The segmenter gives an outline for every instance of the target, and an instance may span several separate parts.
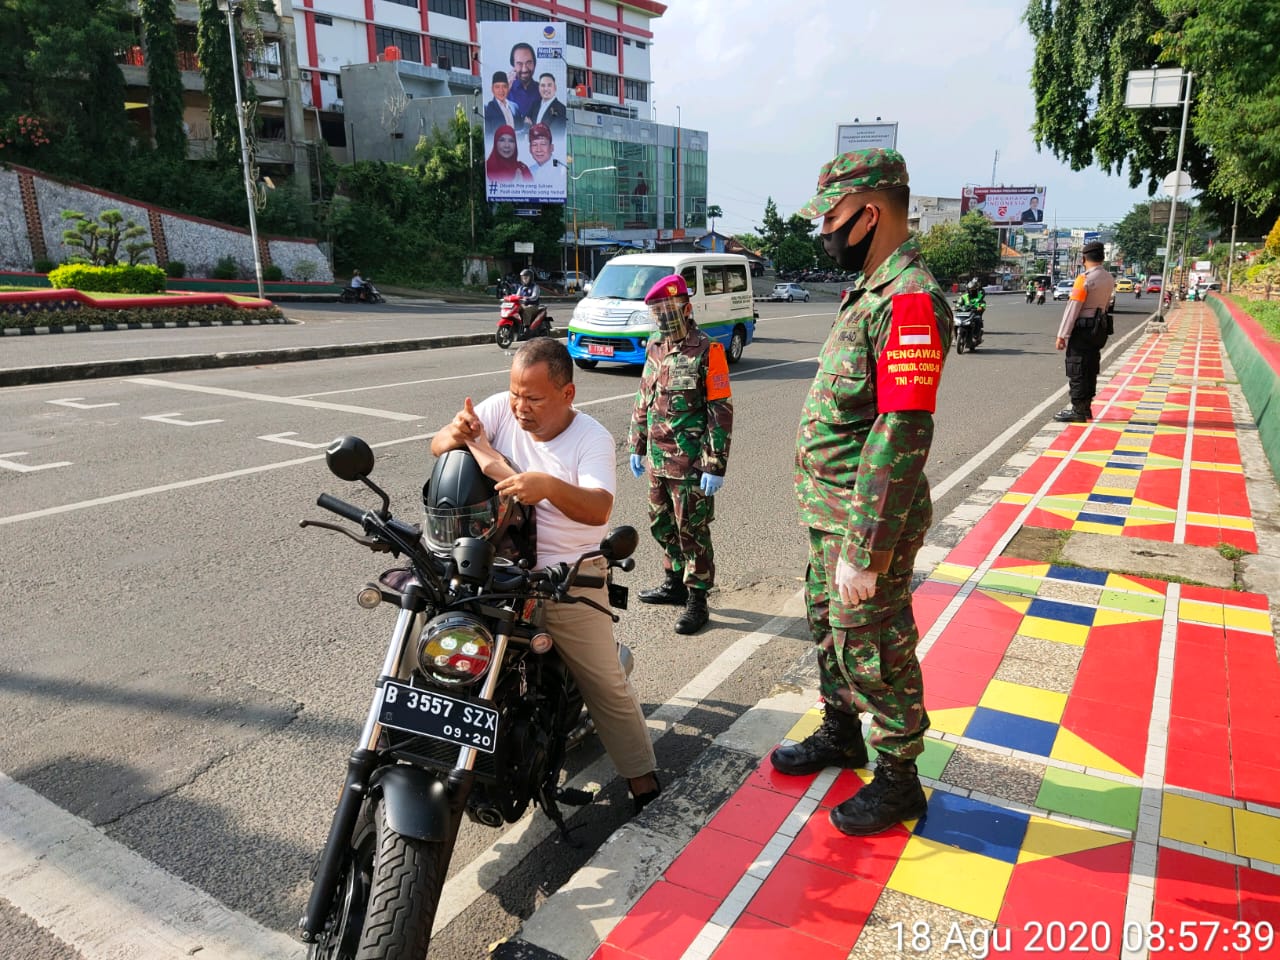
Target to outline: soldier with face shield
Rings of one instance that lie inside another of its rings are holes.
[[[649,512],[651,532],[664,551],[664,582],[639,593],[642,602],[684,606],[674,628],[680,634],[694,634],[708,622],[707,593],[714,584],[715,565],[709,526],[714,517],[713,498],[723,485],[731,437],[733,412],[727,362],[723,346],[709,338],[694,322],[686,281],[679,275],[670,275],[657,281],[644,298],[659,332],[650,338],[629,432],[630,470],[638,480],[649,466]]]

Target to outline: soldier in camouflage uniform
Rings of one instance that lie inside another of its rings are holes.
[[[932,520],[931,498],[924,471],[932,439],[937,390],[954,323],[945,296],[922,261],[918,244],[907,234],[908,176],[904,160],[895,150],[869,149],[845,153],[821,168],[817,196],[799,213],[823,220],[821,239],[828,254],[844,269],[857,274],[821,352],[819,368],[804,405],[798,430],[795,480],[801,522],[809,529],[810,557],[806,578],[807,608],[811,632],[819,650],[824,717],[818,731],[800,743],[777,748],[770,757],[775,768],[786,774],[809,774],[827,766],[858,767],[869,763],[858,713],[871,714],[871,742],[878,754],[874,780],[831,811],[832,825],[851,836],[872,834],[925,813],[926,801],[915,766],[928,727],[910,591],[914,560]]]
[[[644,298],[659,330],[647,345],[646,360],[635,402],[628,439],[631,471],[637,479],[643,475],[646,452],[650,468],[649,513],[652,534],[664,551],[664,582],[638,595],[643,602],[685,605],[674,626],[677,633],[692,634],[708,623],[707,592],[714,584],[715,565],[709,526],[714,517],[713,497],[723,484],[731,437],[733,415],[727,363],[723,346],[709,338],[693,321],[687,286],[682,276],[672,275],[659,280]]]

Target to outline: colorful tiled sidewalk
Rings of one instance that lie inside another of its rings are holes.
[[[801,779],[775,775],[766,759],[609,934],[594,960],[750,960],[948,956],[1044,956],[1280,956],[1280,677],[1266,596],[1010,558],[1003,549],[1021,528],[1040,527],[1178,543],[1257,549],[1216,326],[1208,309],[1194,303],[1174,314],[1166,334],[1141,341],[1099,397],[1100,419],[1089,425],[1068,425],[914,594],[932,728],[920,765],[931,798],[927,816],[869,840],[844,837],[829,824],[826,814],[870,776],[836,769]],[[815,708],[786,735],[800,740],[819,722]]]

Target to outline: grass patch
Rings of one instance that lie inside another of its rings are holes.
[[[1246,312],[1256,320],[1270,339],[1280,341],[1280,301],[1268,301],[1252,300],[1234,293],[1231,297],[1239,308]]]
[[[1215,548],[1224,559],[1234,562],[1248,555],[1249,552],[1235,545],[1221,542]]]

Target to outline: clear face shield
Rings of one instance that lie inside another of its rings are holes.
[[[687,317],[688,299],[680,297],[673,297],[648,304],[650,315],[664,339],[683,340],[687,334],[689,325]]]
[[[484,502],[463,507],[426,507],[423,537],[432,552],[449,552],[457,539],[467,537],[486,539],[500,527],[512,505],[511,499],[496,494]]]

